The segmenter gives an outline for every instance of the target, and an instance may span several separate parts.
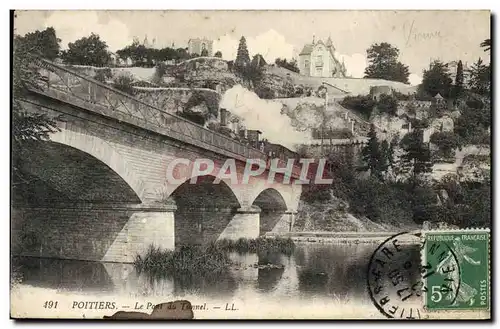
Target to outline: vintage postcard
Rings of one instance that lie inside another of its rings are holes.
[[[366,319],[491,319],[491,65],[491,13],[487,11],[172,11],[19,11],[12,11],[11,206],[10,239],[10,317],[16,319]]]

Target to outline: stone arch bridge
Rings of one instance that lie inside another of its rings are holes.
[[[118,262],[131,262],[152,244],[164,248],[173,248],[179,244],[203,244],[219,239],[255,238],[270,231],[290,231],[302,189],[296,182],[301,168],[295,167],[289,184],[284,184],[280,173],[275,175],[279,178],[271,183],[266,180],[269,168],[260,176],[250,177],[249,184],[233,184],[225,179],[214,185],[215,175],[209,174],[200,176],[195,184],[189,184],[189,176],[182,182],[173,185],[167,181],[167,168],[174,159],[185,158],[191,161],[201,158],[212,159],[216,172],[227,159],[235,159],[238,177],[241,177],[247,159],[267,159],[264,153],[151,106],[87,77],[38,58],[33,64],[38,66],[43,77],[39,90],[34,88],[22,102],[27,110],[57,118],[60,131],[51,134],[49,141],[31,141],[19,155],[22,161],[15,169],[22,173],[22,179],[13,182],[12,227],[12,249],[14,254],[30,256]]]

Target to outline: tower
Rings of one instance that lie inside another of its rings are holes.
[[[326,47],[333,52],[332,53],[332,55],[335,51],[335,46],[334,48],[333,43],[330,36],[329,36],[326,43]]]

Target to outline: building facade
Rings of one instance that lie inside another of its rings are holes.
[[[193,39],[188,40],[188,53],[191,54],[197,54],[201,56],[203,51],[203,50],[207,50],[208,55],[206,55],[210,57],[213,56],[213,41],[205,38],[197,38]]]
[[[317,77],[337,77],[339,78],[346,77],[346,70],[344,62],[341,63],[334,55],[335,49],[330,36],[325,44],[322,40],[317,41],[313,40],[311,44],[306,44],[299,54],[299,67],[301,75]]]

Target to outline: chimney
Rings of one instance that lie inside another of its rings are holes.
[[[315,35],[313,34],[312,44],[314,45],[315,43]]]
[[[259,141],[259,136],[262,132],[258,130],[247,130],[247,137],[251,144],[260,142]]]
[[[226,126],[227,124],[227,120],[228,114],[226,109],[222,108],[220,110],[220,123],[222,126]]]

